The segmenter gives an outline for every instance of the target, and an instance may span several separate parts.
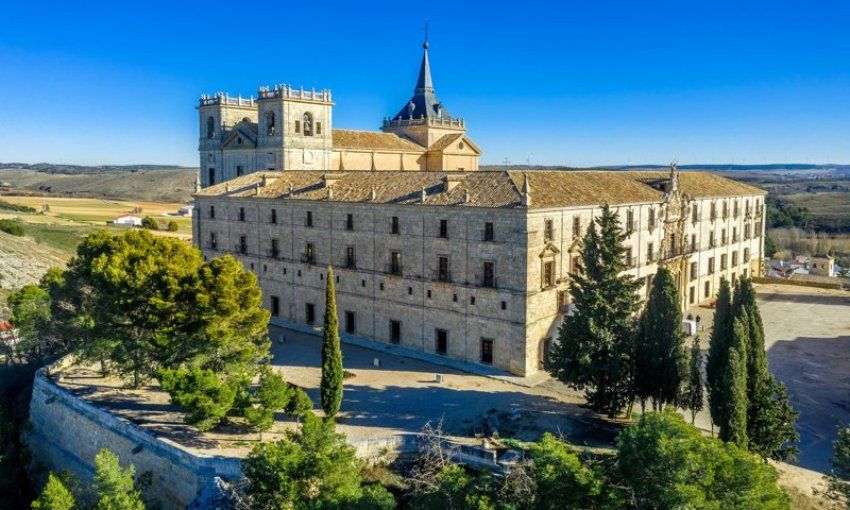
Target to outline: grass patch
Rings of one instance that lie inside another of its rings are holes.
[[[27,234],[40,244],[44,244],[60,250],[72,253],[76,251],[76,247],[83,238],[95,229],[87,227],[83,227],[48,224],[27,224],[26,229]]]
[[[14,236],[20,237],[24,235],[23,225],[20,221],[7,219],[0,219],[0,231],[1,231]]]

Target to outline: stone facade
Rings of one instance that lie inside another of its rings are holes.
[[[223,93],[201,97],[198,105],[200,173],[200,184],[204,187],[258,171],[315,170],[477,170],[481,152],[466,135],[466,125],[463,119],[451,117],[436,98],[432,84],[426,44],[418,81],[411,102],[394,118],[385,119],[380,132],[334,129],[332,95],[330,90],[294,89],[286,84],[259,88],[257,99],[230,96]]]
[[[194,240],[207,258],[231,253],[257,275],[273,318],[320,327],[324,309],[324,289],[328,265],[334,266],[341,332],[474,363],[483,363],[521,376],[535,373],[568,307],[569,272],[574,270],[583,234],[605,202],[615,208],[628,232],[630,274],[645,280],[644,294],[648,291],[652,276],[662,264],[674,271],[685,307],[714,297],[721,279],[758,274],[763,245],[764,191],[717,176],[693,172],[668,176],[658,172],[478,172],[467,174],[431,172],[284,172],[247,176],[197,193]]]

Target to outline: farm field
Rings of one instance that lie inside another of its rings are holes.
[[[149,216],[157,219],[163,229],[171,219],[178,223],[178,232],[154,231],[156,235],[168,236],[191,240],[191,218],[168,216],[178,211],[182,204],[144,201],[125,201],[83,198],[45,197],[21,197],[4,195],[0,200],[11,203],[35,208],[39,212],[29,213],[0,209],[0,219],[13,219],[23,225],[25,237],[16,237],[0,232],[0,289],[9,289],[36,282],[48,268],[64,265],[74,254],[77,244],[87,235],[97,229],[107,229],[115,231],[124,231],[125,227],[118,227],[107,224],[119,216],[131,213],[140,217]],[[141,208],[141,212],[133,212]]]
[[[14,204],[32,207],[42,212],[42,214],[28,214],[0,209],[0,217],[15,217],[26,223],[68,223],[89,226],[103,226],[117,217],[126,214],[131,214],[142,217],[151,216],[163,222],[174,220],[179,225],[178,234],[191,235],[191,219],[166,215],[176,213],[183,204],[177,203],[141,201],[125,201],[100,199],[53,197],[27,196],[0,196],[0,200]]]

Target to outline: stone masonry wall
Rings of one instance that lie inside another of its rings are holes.
[[[83,484],[89,484],[94,474],[94,457],[102,449],[110,450],[119,456],[122,465],[134,464],[137,476],[150,472],[152,484],[145,490],[145,496],[165,510],[184,508],[192,502],[200,489],[216,476],[228,480],[236,480],[241,477],[240,458],[196,455],[138,428],[131,423],[95,406],[63,389],[39,370],[35,378],[30,410],[31,429],[24,437],[32,453],[34,465],[54,471],[67,470],[74,472]]]

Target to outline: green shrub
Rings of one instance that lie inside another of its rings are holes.
[[[184,419],[185,423],[192,425],[203,431],[208,431],[216,427],[232,408],[236,393],[234,385],[226,381],[221,381],[215,372],[198,368],[180,368],[160,370],[158,376],[162,388],[170,394],[171,402],[181,407],[185,414]]]
[[[298,417],[302,416],[306,412],[312,411],[314,404],[306,392],[302,389],[294,385],[290,385],[291,394],[288,402],[285,408],[285,412],[290,415]]]
[[[174,220],[170,220],[167,225],[167,231],[172,232],[177,232],[179,229],[178,223]]]
[[[158,230],[159,226],[158,221],[152,217],[147,216],[142,219],[141,227],[145,229],[152,230]]]
[[[20,223],[14,220],[4,219],[0,219],[0,230],[7,233],[11,235],[20,237],[24,235],[24,229]]]
[[[0,199],[0,209],[18,212],[31,213],[36,213],[37,211],[35,208],[18,204],[11,203]]]

